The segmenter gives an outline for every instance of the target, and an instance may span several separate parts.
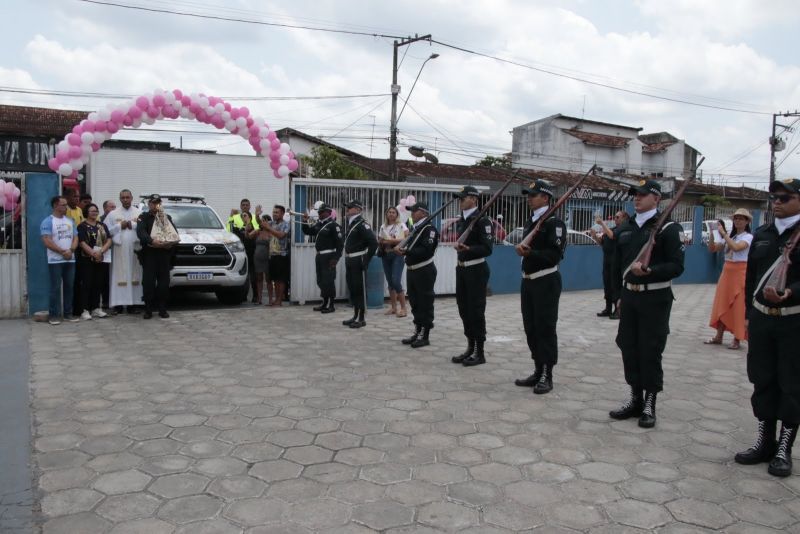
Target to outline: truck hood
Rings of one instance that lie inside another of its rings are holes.
[[[239,241],[238,237],[227,230],[203,229],[178,229],[181,244],[225,244]]]

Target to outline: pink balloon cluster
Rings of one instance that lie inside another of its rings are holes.
[[[281,142],[262,117],[252,117],[247,107],[236,108],[221,98],[202,94],[185,94],[180,90],[166,91],[158,89],[151,94],[142,95],[123,104],[110,103],[106,107],[91,113],[58,143],[55,156],[47,162],[50,169],[65,177],[76,178],[78,172],[88,163],[91,153],[98,150],[103,143],[124,127],[139,128],[142,124],[153,125],[157,120],[182,118],[199,121],[240,136],[247,140],[257,153],[269,158],[273,176],[282,179],[298,168],[299,164],[288,144]]]
[[[12,181],[6,182],[0,178],[0,203],[6,211],[13,210],[21,197],[21,191]]]
[[[407,210],[416,203],[416,198],[412,195],[410,195],[405,198],[400,199],[396,208],[401,220],[404,224],[408,219],[411,213]]]

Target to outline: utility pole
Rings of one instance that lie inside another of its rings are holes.
[[[784,113],[777,113],[772,115],[772,133],[769,139],[770,149],[770,183],[776,179],[776,160],[775,153],[783,150],[786,148],[785,143],[780,137],[776,137],[776,128],[778,127],[783,128],[784,131],[792,131],[792,126],[779,124],[777,122],[777,117],[800,117],[800,113],[796,109],[793,113],[788,111]]]
[[[405,39],[395,40],[393,44],[393,63],[391,91],[392,97],[390,135],[389,174],[390,181],[396,181],[397,177],[396,158],[397,150],[397,103],[400,87],[397,82],[398,64],[398,49],[402,46],[406,46],[418,41],[426,40],[430,41],[432,34],[410,37]]]

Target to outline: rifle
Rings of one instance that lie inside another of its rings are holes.
[[[790,255],[795,248],[800,240],[800,226],[793,233],[789,240],[785,245],[782,253],[773,266],[772,271],[762,289],[772,288],[779,295],[783,295],[786,288],[787,277],[789,268],[791,264]]]
[[[642,269],[646,269],[649,265],[656,237],[666,221],[674,210],[686,189],[691,181],[691,178],[685,181],[674,195],[672,200],[669,205],[660,216],[655,225],[651,228],[648,240],[640,251],[635,261],[641,263]],[[696,166],[693,172],[692,177],[696,176],[696,171],[706,158],[703,156]],[[630,269],[633,264],[630,264],[623,275],[623,279]]]
[[[529,248],[533,240],[538,234],[544,221],[566,202],[569,198],[579,186],[589,175],[593,173],[596,168],[596,164],[595,164],[560,197],[558,201],[553,204],[538,220],[532,231],[527,234],[524,239],[520,242],[518,246],[524,248]]]
[[[415,236],[419,229],[423,227],[438,216],[457,199],[457,197],[453,197],[434,212],[415,224],[413,229],[408,236],[395,246],[394,248],[398,250],[406,248],[411,239]]]
[[[491,205],[498,199],[509,185],[515,180],[521,169],[517,169],[511,176],[482,207],[464,231],[458,238],[455,245],[463,245],[469,235],[477,222],[486,212]]]

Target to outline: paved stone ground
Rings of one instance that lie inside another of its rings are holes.
[[[531,371],[516,296],[495,296],[488,300],[489,364],[469,369],[449,363],[450,356],[464,347],[454,299],[439,300],[433,346],[414,351],[398,343],[410,331],[410,321],[369,312],[367,328],[355,332],[339,325],[347,311],[321,316],[307,307],[176,312],[168,321],[126,317],[55,327],[33,324],[31,344],[35,474],[45,533],[257,533],[466,532],[488,534],[513,531],[619,533],[656,532],[800,532],[800,477],[779,480],[766,474],[765,466],[744,467],[732,463],[733,453],[749,444],[755,429],[749,406],[750,386],[745,377],[745,353],[701,344],[712,332],[706,325],[714,286],[677,286],[670,341],[665,356],[666,388],[659,400],[659,426],[646,432],[631,421],[611,422],[606,413],[625,398],[620,357],[613,341],[616,323],[594,317],[602,302],[599,291],[564,293],[559,326],[561,358],[554,393],[540,397],[511,383]]]

